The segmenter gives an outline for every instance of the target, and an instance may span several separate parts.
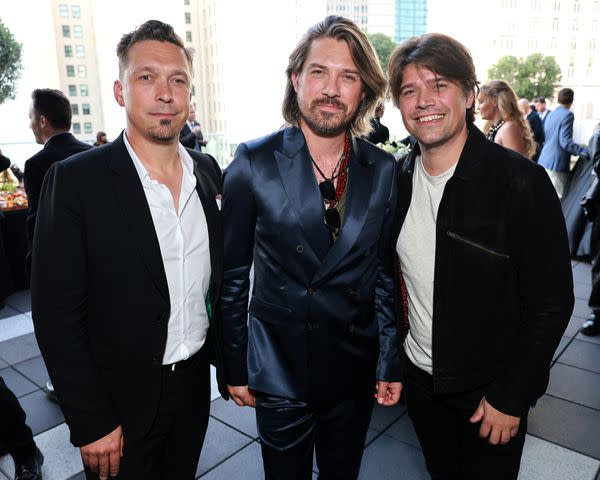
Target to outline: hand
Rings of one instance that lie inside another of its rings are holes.
[[[116,476],[119,472],[120,460],[123,455],[124,437],[123,439],[122,428],[120,424],[116,429],[104,437],[94,442],[79,448],[84,465],[94,472],[99,472],[99,476],[100,480],[106,480],[109,476]]]
[[[256,405],[255,396],[247,386],[233,386],[227,385],[228,391],[233,401],[239,406],[249,406],[254,408]]]
[[[192,131],[196,136],[200,134],[201,132],[201,126],[199,125],[197,125],[192,128]]]
[[[374,395],[380,405],[386,406],[392,406],[398,403],[402,389],[402,382],[391,382],[377,381],[375,387],[376,392]]]
[[[488,442],[492,445],[503,444],[507,444],[510,440],[516,436],[519,428],[520,421],[520,417],[516,417],[500,412],[488,403],[484,397],[469,421],[473,423],[481,422],[479,433],[480,438],[488,438]]]

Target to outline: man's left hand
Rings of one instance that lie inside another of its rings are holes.
[[[481,422],[479,433],[480,438],[487,438],[490,445],[496,445],[499,443],[504,445],[517,435],[521,418],[502,413],[489,404],[484,397],[469,421],[473,423]]]
[[[380,405],[385,406],[392,406],[398,403],[402,389],[402,382],[391,382],[377,381],[375,388],[376,392],[374,396],[377,400]]]

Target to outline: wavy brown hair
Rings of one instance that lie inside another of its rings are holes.
[[[531,159],[536,152],[536,146],[529,122],[524,118],[522,113],[519,108],[517,96],[511,86],[506,82],[502,80],[493,80],[481,86],[481,94],[491,98],[495,98],[502,120],[507,121],[513,121],[519,125],[526,154],[527,157]],[[484,133],[487,135],[494,120],[487,120],[484,126]]]
[[[369,133],[371,129],[370,122],[379,103],[383,101],[386,93],[387,84],[376,53],[366,36],[355,23],[348,19],[338,16],[331,15],[310,28],[300,41],[290,56],[286,71],[287,81],[282,108],[282,113],[285,120],[289,125],[299,126],[300,111],[297,100],[297,95],[292,82],[292,74],[300,74],[313,41],[322,38],[331,38],[341,41],[345,41],[349,48],[351,56],[359,72],[365,96],[349,126],[350,132],[356,136],[361,136]]]

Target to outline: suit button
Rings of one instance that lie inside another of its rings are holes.
[[[351,333],[353,333],[355,329],[355,326],[352,322],[348,327],[348,331]]]
[[[157,320],[159,323],[163,323],[165,320],[165,315],[161,314],[159,316],[158,314]]]
[[[315,294],[317,290],[316,287],[309,287],[308,292],[310,295],[314,295]]]
[[[308,323],[307,323],[306,327],[307,331],[312,331],[313,327],[313,326],[310,322]]]
[[[371,253],[371,249],[368,249],[364,252],[364,256],[369,256]]]
[[[156,365],[161,365],[161,362],[160,362],[158,357],[156,356],[154,356],[153,359],[153,363]]]
[[[304,250],[304,249],[302,245],[297,245],[296,248],[296,250],[298,254],[302,254]]]
[[[355,297],[359,294],[358,293],[357,289],[353,288],[350,288],[349,290],[349,294],[354,297]]]

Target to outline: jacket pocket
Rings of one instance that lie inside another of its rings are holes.
[[[280,306],[263,300],[255,296],[252,296],[249,308],[249,313],[255,317],[268,323],[281,324],[285,324],[287,319],[291,316],[292,310],[286,307]]]
[[[473,241],[466,238],[451,231],[447,231],[446,234],[451,238],[455,240],[471,246],[472,247],[478,249],[491,255],[509,260],[511,258],[510,255],[497,251]]]

